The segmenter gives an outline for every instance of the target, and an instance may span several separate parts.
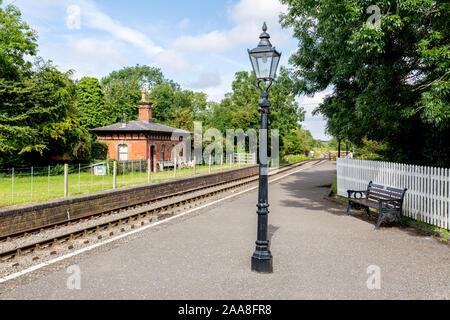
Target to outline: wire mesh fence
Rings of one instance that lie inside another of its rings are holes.
[[[70,196],[93,193],[111,189],[141,184],[156,183],[172,179],[186,178],[195,175],[213,173],[237,168],[248,164],[240,164],[224,158],[220,163],[214,162],[193,166],[193,162],[189,165],[178,161],[177,166],[163,167],[155,166],[157,171],[152,171],[147,160],[138,160],[118,161],[115,166],[112,160],[96,163],[83,163],[67,165],[67,177],[65,173],[65,165],[61,164],[50,166],[33,167],[0,169],[0,207],[42,201]]]

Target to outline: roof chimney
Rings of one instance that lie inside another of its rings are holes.
[[[139,100],[139,114],[138,121],[143,121],[148,123],[152,122],[152,103],[147,101],[146,100],[146,92],[144,89],[140,92],[142,93],[142,98],[140,102]]]
[[[126,120],[126,114],[127,113],[123,112],[123,119],[122,123],[121,128],[126,128],[127,123]]]

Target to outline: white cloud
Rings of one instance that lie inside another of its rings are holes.
[[[80,14],[81,10],[79,6],[75,5],[72,5],[68,7],[67,8],[66,24],[69,30],[79,30],[81,27],[81,21]]]
[[[91,76],[101,78],[113,70],[119,68],[120,66],[128,64],[127,60],[121,53],[122,47],[112,40],[102,40],[91,38],[81,38],[70,36],[66,36],[63,43],[41,48],[39,54],[53,61],[57,65],[67,68],[68,67],[75,70],[75,78],[80,78],[86,76]]]
[[[302,127],[310,131],[312,135],[315,139],[326,140],[330,140],[331,138],[329,135],[325,134],[326,125],[326,121],[323,117],[317,116],[311,117],[307,116],[306,115],[305,120],[302,124]]]
[[[279,21],[279,13],[286,11],[286,6],[282,5],[278,0],[242,0],[228,10],[228,18],[236,25],[231,30],[214,30],[208,33],[191,36],[183,36],[175,40],[173,46],[187,51],[191,53],[221,53],[238,45],[247,43],[256,45],[258,41],[257,37],[261,31],[262,24],[265,20],[268,26],[268,31],[271,36],[276,39],[276,43],[282,43],[287,41],[291,38],[288,30],[282,30]]]
[[[298,98],[297,99],[298,103],[309,113],[307,114],[312,114],[313,110],[319,106],[323,101],[326,97],[328,95],[332,93],[332,91],[330,90],[324,90],[326,91],[319,92],[311,96],[304,95]]]
[[[118,22],[114,20],[106,14],[98,10],[92,1],[80,0],[82,11],[82,17],[86,19],[87,25],[91,28],[108,32],[116,38],[125,42],[132,44],[138,48],[142,49],[150,55],[157,55],[165,50],[159,46],[155,45],[151,39],[141,32],[128,27],[123,26]]]
[[[213,87],[209,87],[195,90],[207,94],[209,100],[212,101],[219,102],[224,98],[225,94],[232,91],[232,83],[235,79],[235,75],[236,74],[232,73],[221,74],[221,81],[219,85]]]
[[[219,86],[221,83],[221,78],[219,73],[215,72],[206,72],[201,74],[200,74],[199,78],[195,81],[188,84],[188,88],[196,89],[211,88]]]
[[[91,57],[95,61],[111,61],[126,62],[126,60],[114,46],[117,44],[113,41],[99,41],[98,39],[90,38],[80,39],[72,40],[68,43],[69,47],[73,48],[76,54],[81,55],[85,57]]]
[[[167,50],[156,44],[142,32],[129,27],[124,26],[120,23],[98,9],[92,0],[78,0],[77,3],[81,11],[81,18],[88,28],[90,28],[106,32],[113,36],[115,40],[128,43],[141,50],[156,61],[160,66],[165,67],[171,70],[180,71],[185,71],[190,69],[190,65],[183,56],[172,50]]]
[[[97,36],[98,41],[111,47],[104,47],[103,50],[112,52],[125,43],[130,45],[154,60],[154,65],[165,68],[172,71],[186,71],[192,68],[184,56],[169,48],[164,48],[158,45],[144,33],[138,30],[125,26],[100,10],[93,0],[72,0],[70,4],[65,1],[55,0],[16,0],[19,8],[40,22],[39,31],[46,27],[50,30],[52,29],[48,25],[48,20],[62,14],[66,25],[70,30],[86,32],[86,28],[105,32],[108,35],[113,37],[114,41],[110,40],[106,41],[101,36]],[[51,53],[53,51],[44,49],[44,51]],[[56,52],[63,50],[58,49]],[[51,57],[55,57],[54,53]]]
[[[245,65],[239,62],[232,59],[231,59],[219,54],[212,54],[213,57],[217,59],[221,60],[238,67],[242,69],[246,70],[252,67],[249,66],[251,65]]]
[[[188,27],[190,23],[190,19],[188,18],[184,18],[184,19],[180,21],[179,26],[180,29],[184,29]]]
[[[178,49],[182,49],[187,51],[191,53],[201,53],[216,52],[214,53],[222,52],[229,48],[230,44],[226,38],[226,33],[216,30],[209,33],[196,36],[184,36],[179,38],[175,40],[173,46]]]
[[[320,115],[312,116],[312,113],[326,97],[328,95],[332,93],[332,90],[328,89],[321,92],[316,93],[315,95],[309,96],[304,95],[296,99],[301,107],[302,107],[307,111],[304,122],[301,124],[304,128],[309,130],[314,138],[324,140],[328,140],[332,138],[325,134],[326,122],[323,116]]]
[[[170,50],[165,50],[156,55],[156,60],[161,66],[169,68],[170,70],[177,71],[188,71],[191,69],[191,65],[189,63],[184,57],[184,56],[174,50],[168,49]]]

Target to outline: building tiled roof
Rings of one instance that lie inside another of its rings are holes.
[[[180,134],[184,134],[188,135],[191,132],[184,130],[175,128],[157,123],[152,122],[138,121],[130,121],[126,122],[126,126],[123,126],[123,123],[118,123],[111,125],[103,127],[91,129],[90,132],[98,134],[99,133],[125,132],[155,132],[172,133],[174,132]]]

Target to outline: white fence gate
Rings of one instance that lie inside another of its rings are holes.
[[[444,168],[429,167],[377,161],[357,160],[346,158],[339,158],[337,161],[337,192],[339,196],[347,197],[347,190],[365,190],[370,180],[377,184],[385,185],[397,188],[407,188],[403,206],[403,214],[407,217],[446,229],[450,229],[450,169]]]
[[[234,153],[234,163],[245,164],[256,164],[256,154],[254,153]]]

